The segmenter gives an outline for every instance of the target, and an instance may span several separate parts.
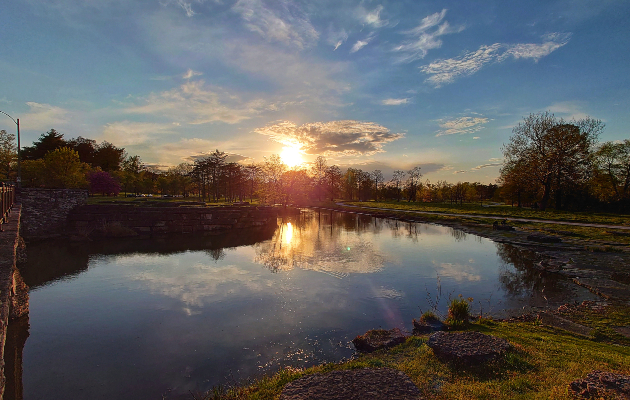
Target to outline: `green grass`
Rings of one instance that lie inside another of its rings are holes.
[[[506,338],[515,348],[500,360],[482,366],[467,367],[439,360],[426,344],[427,337],[411,337],[406,342],[389,351],[383,351],[361,356],[349,362],[338,364],[329,364],[304,370],[286,369],[272,376],[263,378],[243,387],[226,390],[218,397],[209,392],[207,397],[197,396],[198,399],[277,399],[285,384],[306,374],[327,372],[338,369],[375,368],[386,367],[404,371],[420,389],[426,399],[570,399],[567,390],[568,384],[573,380],[584,377],[593,370],[597,369],[628,374],[630,370],[630,348],[583,338],[533,323],[496,323],[487,321],[483,323],[469,324],[469,329]]]
[[[598,213],[582,212],[560,211],[552,210],[542,211],[525,208],[514,207],[507,205],[496,205],[488,207],[484,207],[477,203],[455,204],[443,203],[404,202],[386,201],[388,202],[347,202],[347,204],[352,205],[371,207],[396,209],[403,211],[407,210],[436,212],[442,213],[470,214],[509,218],[525,218],[571,222],[578,222],[617,225],[624,225],[628,226],[630,223],[630,215],[624,214]]]

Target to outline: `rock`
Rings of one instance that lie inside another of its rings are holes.
[[[506,340],[477,332],[458,332],[454,333],[438,332],[431,335],[427,343],[438,357],[461,361],[468,364],[477,364],[491,361],[504,353],[512,347]]]
[[[438,320],[432,320],[434,319],[426,320],[422,320],[422,319],[418,321],[414,319],[413,322],[414,329],[413,330],[413,334],[423,334],[445,330],[446,327],[445,324]]]
[[[353,339],[352,342],[357,350],[361,352],[372,352],[384,348],[390,348],[402,343],[407,339],[408,335],[404,334],[398,327],[390,330],[377,329],[368,331],[364,335],[360,335]]]
[[[317,374],[305,376],[287,384],[280,395],[280,400],[333,400],[337,399],[352,400],[379,400],[383,399],[402,400],[421,400],[420,391],[404,372],[390,369],[359,369],[355,370],[334,371],[327,374]]]
[[[527,238],[529,241],[533,241],[541,243],[558,243],[562,242],[562,239],[558,237],[553,236],[549,236],[537,234],[531,234],[533,235],[528,235]]]
[[[575,394],[583,398],[600,398],[604,396],[613,396],[618,399],[630,399],[630,376],[595,370],[587,375],[585,379],[579,379],[569,384],[569,390]]]

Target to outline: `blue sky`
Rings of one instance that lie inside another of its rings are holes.
[[[513,127],[530,113],[548,110],[565,119],[591,116],[607,123],[601,141],[628,139],[630,122],[630,1],[418,1],[156,0],[5,0],[0,10],[0,109],[21,120],[22,143],[27,145],[53,127],[69,138],[80,136],[109,141],[155,165],[170,166],[218,149],[232,154],[234,160],[258,162],[288,146],[298,147],[307,161],[324,154],[330,164],[389,172],[419,165],[428,180],[494,182],[502,160],[501,145],[508,141]],[[0,121],[0,129],[15,129],[7,117]]]

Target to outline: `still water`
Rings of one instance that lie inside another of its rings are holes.
[[[216,386],[241,382],[285,366],[303,367],[351,357],[354,352],[350,339],[374,327],[412,329],[411,319],[433,308],[444,315],[449,296],[474,297],[473,311],[505,316],[506,311],[557,303],[587,296],[580,289],[530,268],[534,255],[457,230],[432,224],[408,223],[347,213],[306,211],[280,220],[277,229],[210,237],[180,237],[156,240],[123,240],[74,244],[44,243],[29,245],[27,263],[21,267],[26,283],[31,287],[29,323],[11,327],[17,354],[22,350],[23,399],[191,399],[193,394]],[[9,391],[21,398],[19,376]]]

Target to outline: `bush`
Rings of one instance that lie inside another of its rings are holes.
[[[439,318],[434,312],[430,311],[425,311],[420,318],[420,322],[425,323],[433,321],[439,321]]]
[[[448,313],[446,323],[452,326],[456,326],[463,325],[467,324],[470,318],[470,301],[472,301],[472,298],[465,299],[460,295],[459,297],[455,298],[450,301],[448,309]]]

